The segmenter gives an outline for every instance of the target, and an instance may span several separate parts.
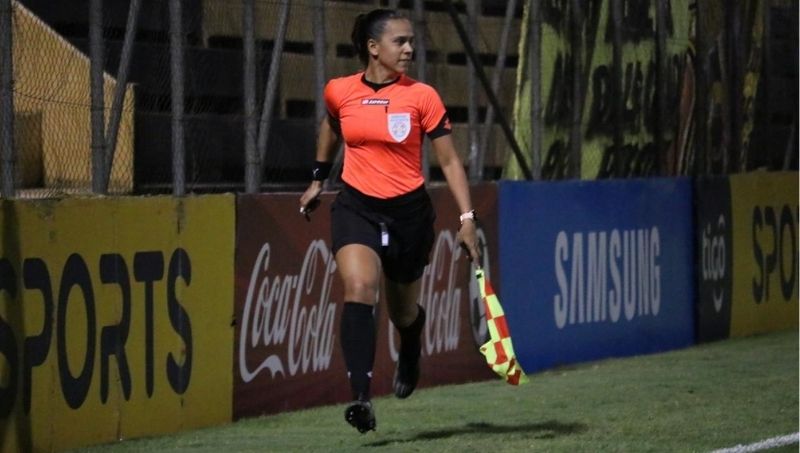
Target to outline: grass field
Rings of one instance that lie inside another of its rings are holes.
[[[534,374],[529,384],[514,388],[499,380],[418,390],[408,401],[386,396],[375,400],[378,430],[361,436],[343,420],[343,404],[240,421],[233,424],[155,438],[132,440],[77,451],[101,453],[116,452],[185,452],[363,451],[488,452],[522,451],[565,452],[701,452],[751,443],[798,432],[798,331],[789,331],[743,339],[728,340],[666,353],[596,362]],[[796,443],[769,451],[799,451]]]

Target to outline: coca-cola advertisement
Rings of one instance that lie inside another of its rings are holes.
[[[238,418],[349,401],[351,396],[339,340],[339,319],[341,315],[343,288],[330,247],[330,205],[336,194],[332,193],[321,196],[321,205],[308,220],[299,213],[299,194],[263,194],[237,196],[237,223],[235,269],[234,417]],[[426,310],[427,318],[422,339],[422,375],[418,387],[457,383],[495,378],[478,349],[487,338],[482,305],[473,274],[474,269],[456,240],[459,213],[448,187],[428,188],[438,216],[435,225],[437,235],[423,279],[419,302]],[[385,302],[382,297],[376,307],[377,331],[376,357],[372,383],[373,396],[389,394],[399,346],[399,338],[386,313]],[[472,187],[473,204],[478,214],[484,267],[488,277],[497,267],[496,210],[496,188],[493,183]]]

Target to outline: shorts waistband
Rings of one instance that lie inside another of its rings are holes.
[[[355,188],[345,183],[343,189],[347,193],[362,202],[367,206],[375,208],[388,208],[401,207],[410,204],[416,203],[429,197],[424,184],[409,192],[395,197],[385,199],[370,196],[361,192]]]

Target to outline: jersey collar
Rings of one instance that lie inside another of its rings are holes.
[[[367,80],[364,73],[362,73],[361,78],[361,82],[372,89],[372,90],[376,92],[383,88],[387,87],[396,83],[404,76],[401,74],[395,79],[389,82],[383,83],[374,83]]]

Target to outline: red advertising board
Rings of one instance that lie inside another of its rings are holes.
[[[235,282],[234,418],[238,418],[348,401],[351,397],[339,341],[339,318],[341,313],[343,289],[330,248],[330,204],[335,194],[323,194],[321,206],[308,222],[299,213],[299,194],[260,194],[237,196],[237,217]],[[435,245],[423,277],[420,303],[428,314],[423,336],[421,387],[488,379],[494,377],[477,349],[487,336],[480,301],[469,261],[455,240],[459,213],[448,188],[443,186],[429,189],[437,214]],[[388,320],[382,297],[377,307],[377,345],[372,387],[375,396],[389,393],[399,345],[398,336]],[[472,188],[473,203],[480,217],[480,235],[484,244],[485,268],[491,279],[491,269],[497,269],[497,227],[496,186],[487,184]]]

